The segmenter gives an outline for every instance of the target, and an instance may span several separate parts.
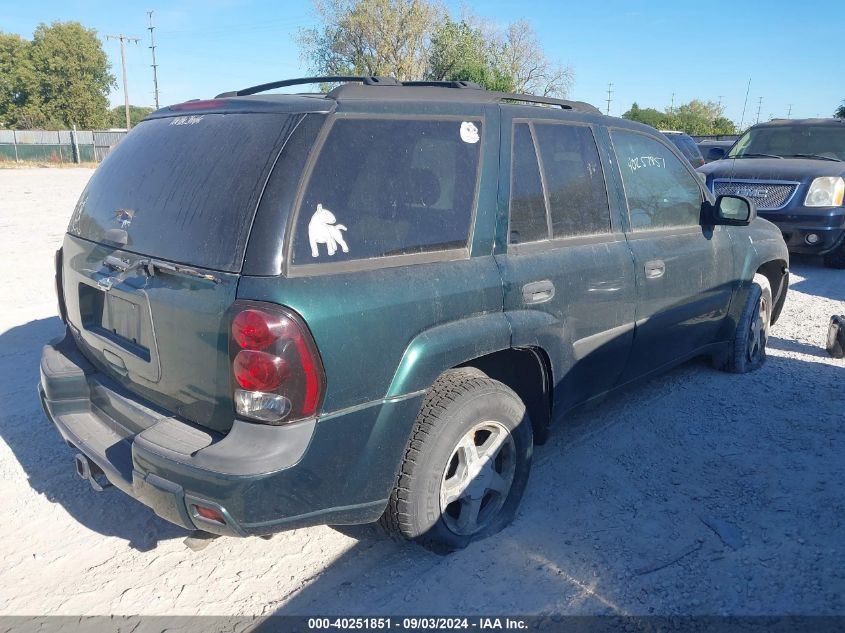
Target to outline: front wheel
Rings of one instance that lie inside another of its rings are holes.
[[[760,368],[766,361],[766,348],[772,313],[772,296],[770,284],[767,278],[759,273],[754,275],[730,348],[727,353],[714,359],[714,364],[718,369],[733,373],[746,373]]]
[[[446,552],[465,547],[472,541],[492,535],[504,528],[513,518],[526,486],[531,462],[533,444],[531,424],[522,401],[510,388],[477,370],[468,368],[448,371],[437,380],[426,396],[417,420],[393,491],[380,523],[392,533],[414,540],[435,551]]]

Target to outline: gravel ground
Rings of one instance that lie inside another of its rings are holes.
[[[780,322],[773,328],[769,361],[761,371],[741,376],[725,375],[698,360],[569,419],[557,428],[548,444],[536,450],[532,479],[515,523],[502,533],[445,558],[387,539],[374,527],[300,529],[270,539],[218,539],[198,553],[183,546],[184,533],[119,492],[96,494],[73,473],[72,456],[42,415],[35,390],[41,344],[61,332],[52,285],[52,257],[90,169],[0,169],[0,245],[4,261],[0,289],[0,497],[6,506],[0,514],[0,614],[213,614],[217,615],[454,613],[669,614],[845,614],[845,441],[845,363],[827,357],[822,347],[829,315],[845,312],[845,271],[826,270],[812,260],[793,261],[793,286]]]

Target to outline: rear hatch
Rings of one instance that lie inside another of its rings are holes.
[[[304,115],[287,113],[197,113],[146,120],[138,125],[110,154],[94,174],[76,206],[63,247],[62,282],[68,321],[83,352],[103,371],[131,391],[188,420],[224,432],[233,422],[228,351],[228,309],[234,301],[248,238],[263,189],[287,138]]]

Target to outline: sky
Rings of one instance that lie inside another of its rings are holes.
[[[569,96],[607,110],[608,84],[612,83],[610,115],[622,115],[635,100],[641,107],[667,108],[695,98],[722,102],[727,116],[737,122],[754,123],[759,109],[761,121],[774,117],[799,117],[829,116],[845,97],[842,81],[842,24],[840,3],[826,0],[791,1],[711,0],[707,2],[641,0],[569,1],[446,0],[453,17],[467,11],[502,27],[523,17],[532,24],[549,58],[573,68],[576,80]],[[109,2],[90,0],[0,0],[0,30],[30,38],[38,23],[75,20],[98,31],[119,84],[109,97],[113,105],[123,105],[119,43],[103,36],[122,34],[140,38],[140,43],[127,43],[126,53],[130,101],[136,105],[154,105],[147,11],[154,10],[160,101],[164,105],[285,78],[310,75],[294,39],[298,30],[316,24],[311,0],[156,0]]]

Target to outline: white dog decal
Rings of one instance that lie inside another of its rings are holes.
[[[316,258],[320,255],[318,244],[326,244],[329,257],[334,255],[339,244],[344,253],[348,253],[349,249],[340,231],[346,231],[347,227],[341,224],[336,224],[337,220],[332,212],[318,204],[317,208],[308,225],[308,231],[312,257]]]

